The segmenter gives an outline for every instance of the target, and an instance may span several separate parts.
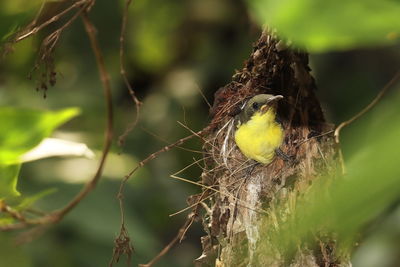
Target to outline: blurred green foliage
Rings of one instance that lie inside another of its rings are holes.
[[[93,192],[56,227],[33,242],[16,249],[14,254],[0,254],[1,258],[5,257],[10,261],[23,254],[26,265],[35,266],[103,266],[111,259],[113,241],[119,229],[120,217],[116,196],[120,180],[143,158],[167,144],[187,135],[189,131],[176,123],[177,119],[195,130],[201,129],[207,122],[208,108],[201,96],[201,90],[211,102],[212,91],[228,82],[234,69],[240,66],[251,50],[250,44],[258,35],[257,31],[249,31],[250,27],[247,14],[243,12],[243,3],[227,0],[217,2],[208,0],[191,2],[176,0],[167,2],[138,0],[131,4],[126,46],[126,59],[128,75],[138,96],[144,103],[141,109],[139,124],[127,138],[124,146],[120,147],[115,143],[105,168],[104,176]],[[25,78],[33,67],[38,45],[43,37],[60,25],[62,21],[44,29],[38,36],[23,41],[15,46],[15,50],[0,62],[0,104],[52,110],[77,105],[83,114],[53,133],[55,137],[85,143],[99,155],[102,147],[105,109],[103,96],[94,58],[81,22],[78,20],[65,31],[56,50],[55,57],[57,76],[57,86],[48,90],[46,100],[41,92],[35,91],[40,73],[33,73],[33,81]],[[171,218],[167,215],[186,207],[185,199],[188,195],[199,192],[197,187],[170,179],[169,175],[191,163],[193,157],[200,158],[203,154],[174,149],[156,159],[138,172],[131,179],[125,195],[127,226],[135,248],[134,263],[144,263],[153,257],[174,236],[184,220],[185,213]],[[27,199],[46,188],[58,188],[57,193],[38,200],[35,209],[47,211],[62,208],[81,188],[82,184],[92,177],[97,167],[97,161],[82,158],[68,159],[52,158],[23,164],[21,171],[18,188]],[[117,2],[97,1],[90,15],[98,30],[98,36],[112,80],[115,108],[115,140],[134,119],[135,115],[132,101],[119,76],[119,36],[123,1]],[[195,225],[188,231],[188,239],[174,248],[161,262],[159,266],[188,266],[200,253],[199,238],[202,234],[201,225]],[[21,26],[26,22],[9,17],[0,7],[0,24],[8,23]],[[16,233],[1,233],[0,243],[9,248]],[[197,180],[202,170],[193,168],[185,173],[187,178]],[[201,141],[192,139],[186,146],[192,149],[201,150]]]
[[[149,72],[156,72],[163,68],[177,56],[176,39],[171,37],[182,23],[184,18],[184,5],[178,1],[171,1],[155,0],[153,1],[139,1],[132,6],[131,15],[138,21],[130,30],[130,37],[133,44],[129,49],[131,57],[135,58],[140,67]]]
[[[248,2],[259,21],[263,24],[275,27],[278,31],[278,35],[293,41],[295,45],[306,48],[312,52],[323,52],[335,50],[345,50],[363,47],[369,47],[381,44],[392,44],[400,39],[400,22],[399,18],[400,10],[400,2],[391,0],[353,0],[341,1],[327,0],[323,1],[315,0],[248,0]]]
[[[51,134],[54,129],[79,113],[77,109],[72,108],[63,110],[56,112],[33,110],[8,107],[0,107],[0,148],[1,146],[0,155],[0,200],[12,196],[18,196],[20,195],[16,188],[20,165],[22,163],[21,156],[39,144],[43,139]]]
[[[239,69],[251,51],[251,42],[257,40],[261,29],[249,16],[246,1],[228,0],[181,0],[161,1],[134,0],[130,9],[126,45],[126,58],[128,77],[143,104],[138,125],[128,136],[124,146],[120,147],[115,143],[105,168],[104,176],[94,191],[61,222],[30,243],[15,247],[13,243],[16,233],[0,233],[0,266],[56,266],[104,266],[110,260],[115,236],[119,229],[120,217],[116,196],[120,180],[142,159],[166,145],[190,133],[177,124],[177,119],[195,130],[201,129],[208,122],[208,106],[201,96],[200,90],[211,103],[214,91],[230,81],[235,69]],[[24,79],[32,69],[41,38],[57,28],[60,22],[45,29],[37,36],[15,45],[15,51],[0,61],[0,105],[53,110],[73,106],[79,107],[83,114],[54,132],[53,136],[85,143],[99,155],[103,142],[105,109],[103,96],[93,55],[81,22],[78,20],[65,30],[56,49],[55,58],[57,77],[57,86],[48,90],[46,100],[42,96],[42,92],[36,92],[37,73],[32,80]],[[167,215],[186,207],[185,198],[201,190],[195,186],[169,179],[169,175],[193,162],[193,158],[201,158],[202,154],[175,149],[151,162],[132,177],[125,193],[127,226],[135,248],[134,264],[147,262],[175,236],[184,219],[184,214],[173,217]],[[400,64],[400,50],[398,46],[311,55],[311,63],[319,89],[319,94],[329,121],[339,122],[350,117],[368,103]],[[47,188],[58,188],[57,193],[38,200],[36,208],[45,211],[61,208],[81,189],[82,183],[91,178],[97,166],[97,161],[86,159],[62,159],[52,158],[24,164],[21,170],[18,188],[28,200]],[[119,36],[123,1],[97,1],[90,15],[98,30],[98,37],[104,53],[107,68],[111,74],[115,107],[115,136],[122,134],[135,117],[133,103],[119,75]],[[195,224],[189,231],[186,239],[163,258],[157,266],[191,266],[193,259],[199,256],[201,251],[199,237],[204,234],[199,224]],[[400,222],[399,217],[380,215],[383,222],[371,228],[366,238],[367,247],[360,246],[353,263],[358,266],[378,245],[382,252],[374,261],[383,263],[382,256],[400,248],[381,237],[382,227]],[[20,6],[11,13],[4,7],[27,1],[4,0],[0,5],[0,33],[3,38],[15,26],[20,27],[28,22],[34,15],[29,4],[28,10]],[[365,146],[369,146],[366,135],[360,136],[360,121],[343,130],[342,141],[345,157],[351,159]],[[336,17],[337,9],[329,0],[325,6],[332,9],[333,26],[344,27]],[[194,168],[185,171],[185,178],[198,180],[202,170]],[[364,122],[374,128],[379,114],[373,118],[367,113]],[[184,146],[201,151],[201,141],[193,140]],[[357,38],[357,43],[352,43],[346,48],[364,46],[363,40]],[[316,16],[293,23],[306,26],[307,19],[318,20]],[[399,230],[393,227],[384,233],[388,236]],[[377,44],[374,40],[366,46]],[[350,28],[354,24],[346,20]],[[320,8],[327,13],[329,8]],[[319,13],[314,8],[310,12]]]

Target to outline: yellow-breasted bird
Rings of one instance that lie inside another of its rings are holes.
[[[269,164],[273,159],[276,152],[280,152],[279,146],[280,147],[284,138],[284,132],[280,123],[276,122],[276,102],[284,97],[280,95],[259,94],[247,101],[242,110],[238,116],[238,123],[235,135],[235,142],[243,154],[248,158],[264,164]]]

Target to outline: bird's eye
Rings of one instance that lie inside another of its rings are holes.
[[[252,106],[254,110],[258,110],[259,106],[260,105],[256,102],[255,101],[252,105]]]

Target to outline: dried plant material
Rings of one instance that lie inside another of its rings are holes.
[[[268,243],[268,238],[263,233],[264,227],[278,229],[287,216],[296,207],[296,199],[307,191],[313,179],[320,175],[331,172],[337,168],[337,153],[332,133],[333,127],[326,123],[318,101],[314,92],[316,88],[314,80],[309,72],[307,55],[298,51],[292,51],[272,34],[265,31],[254,47],[253,52],[243,69],[235,74],[232,82],[217,91],[211,113],[213,118],[210,124],[212,131],[205,137],[204,150],[209,157],[205,158],[201,184],[204,192],[214,191],[215,195],[203,201],[210,210],[203,214],[203,224],[208,235],[202,238],[203,254],[195,261],[205,264],[224,266],[281,266],[289,264],[296,267],[307,261],[308,266],[318,266],[316,262],[318,252],[310,251],[305,243],[290,260],[280,248]],[[285,133],[285,138],[281,148],[290,160],[276,156],[270,164],[261,164],[247,158],[238,149],[233,138],[237,125],[237,115],[246,101],[253,96],[261,93],[277,95],[283,95],[284,99],[279,103],[277,112]],[[275,208],[283,203],[287,206],[285,210]]]

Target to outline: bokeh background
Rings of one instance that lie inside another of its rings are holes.
[[[236,69],[240,69],[252,50],[252,45],[261,33],[261,28],[250,13],[246,2],[242,0],[148,0],[134,0],[130,9],[126,46],[126,66],[130,81],[143,104],[138,125],[129,135],[122,147],[117,145],[117,139],[135,118],[135,107],[119,74],[119,38],[123,1],[97,1],[90,15],[98,30],[98,38],[104,53],[107,69],[111,73],[115,111],[115,141],[103,177],[94,191],[60,223],[51,227],[32,241],[15,247],[16,233],[0,233],[0,267],[45,266],[106,266],[111,258],[114,239],[119,232],[120,216],[116,195],[122,178],[142,159],[166,145],[190,134],[177,120],[195,131],[202,129],[209,121],[207,100],[212,104],[214,92],[229,82]],[[56,49],[55,60],[58,74],[57,84],[48,90],[46,99],[41,90],[36,91],[35,74],[32,80],[26,79],[35,62],[39,41],[51,28],[16,45],[15,50],[0,62],[0,105],[56,110],[66,107],[80,107],[82,114],[55,131],[54,136],[87,144],[97,155],[97,159],[73,158],[52,158],[24,164],[20,176],[18,188],[22,194],[29,195],[51,188],[57,188],[56,192],[40,200],[37,206],[43,210],[50,210],[64,206],[94,173],[102,146],[105,121],[104,97],[94,58],[81,21],[77,20],[63,35]],[[170,178],[170,175],[201,158],[203,154],[175,148],[149,163],[132,177],[125,193],[127,226],[135,248],[134,263],[145,263],[153,257],[173,238],[184,221],[187,212],[172,217],[168,216],[186,207],[186,197],[201,190],[197,186]],[[319,96],[328,121],[338,124],[352,116],[370,102],[400,66],[400,45],[392,45],[337,52],[310,54],[311,69],[317,82]],[[355,251],[353,266],[396,266],[400,261],[400,211],[396,206],[384,216],[365,235],[365,242]],[[173,248],[156,266],[191,266],[194,259],[201,255],[200,236],[204,235],[201,225],[197,223],[190,228],[184,241]],[[2,36],[23,21],[27,23],[39,6],[36,4],[28,5],[22,1],[7,0],[0,3],[0,28]],[[358,121],[343,131],[342,140],[345,158],[351,158],[366,144],[357,131]],[[202,168],[195,166],[183,172],[182,177],[195,181],[199,179]],[[201,151],[201,140],[192,140],[183,146],[189,149]],[[366,114],[363,124],[379,119],[372,114]]]

